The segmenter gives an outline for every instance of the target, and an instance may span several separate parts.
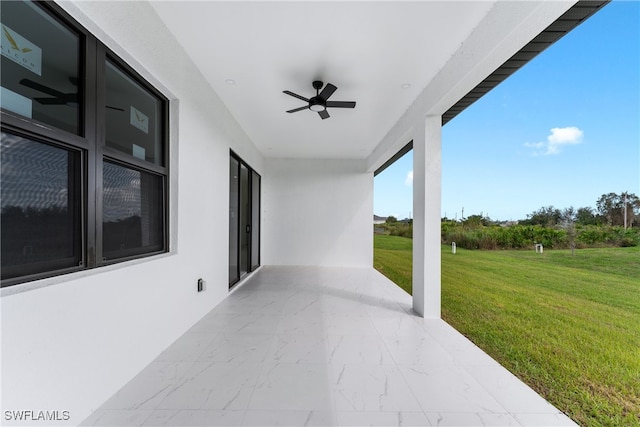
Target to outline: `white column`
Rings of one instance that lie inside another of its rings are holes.
[[[427,116],[424,123],[417,123],[413,143],[413,281],[413,310],[419,315],[425,318],[441,318],[441,312],[441,162],[441,133],[442,121],[441,116]]]

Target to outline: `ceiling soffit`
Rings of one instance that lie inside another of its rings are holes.
[[[500,2],[456,2],[435,1],[413,2],[193,2],[160,1],[150,3],[258,149],[265,157],[332,158],[350,158],[369,159],[379,156],[380,144],[421,96],[427,88],[480,24],[495,29],[485,21],[495,7],[517,12],[502,17],[496,30],[507,34],[518,29],[519,19],[525,19],[528,2],[513,2],[506,7]],[[443,123],[446,123],[604,5],[607,1],[580,1],[456,102],[453,93],[449,105],[443,104]],[[317,79],[339,87],[331,99],[357,101],[356,109],[330,109],[331,118],[321,121],[317,113],[304,110],[290,115],[284,112],[304,105],[281,91],[288,90],[309,98],[315,94],[310,82]]]

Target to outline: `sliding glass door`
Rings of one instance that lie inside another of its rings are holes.
[[[240,222],[240,249],[239,261],[240,278],[250,271],[249,257],[251,233],[250,235],[251,220],[250,199],[249,194],[250,190],[249,171],[247,167],[241,163],[240,166],[240,190],[239,194],[240,198],[240,210],[239,214]]]
[[[239,161],[232,156],[230,159],[230,188],[229,211],[229,284],[239,281],[239,264],[238,260],[239,246],[239,234],[238,230],[239,224],[239,190],[240,186],[239,179]]]
[[[229,238],[229,283],[230,287],[239,281],[245,274],[256,269],[260,264],[260,176],[236,155],[231,152],[230,163]]]
[[[260,203],[261,177],[254,171],[252,171],[251,176],[251,240],[251,245],[252,249],[250,258],[251,262],[251,270],[255,270],[260,264]]]

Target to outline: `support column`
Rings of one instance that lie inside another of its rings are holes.
[[[441,116],[427,116],[424,122],[417,124],[413,142],[413,275],[412,283],[413,289],[413,310],[423,318],[441,318],[441,136],[442,121]]]

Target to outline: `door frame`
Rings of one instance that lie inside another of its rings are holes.
[[[229,253],[229,267],[231,267],[231,260],[235,259],[236,271],[235,277],[228,277],[229,289],[230,289],[248,274],[256,270],[260,265],[260,245],[261,231],[260,227],[261,189],[261,175],[256,172],[253,168],[232,150],[230,150],[230,157],[238,162],[237,176],[239,181],[237,199],[238,211],[236,217],[236,233],[237,249],[235,254]],[[243,207],[241,204],[242,191],[241,178],[241,169],[244,165],[248,172],[248,183],[247,187],[248,195],[248,212],[246,212],[249,224],[241,225],[241,219],[243,216],[240,211]],[[241,275],[242,268],[241,263],[241,232],[249,233],[248,244],[248,250],[246,262],[246,273]],[[258,200],[257,219],[253,219],[253,206],[254,176],[258,177]],[[254,242],[254,237],[253,228],[256,223],[258,226],[258,233]],[[229,205],[231,205],[231,181],[229,181]],[[257,251],[257,264],[254,265],[253,260],[254,251]],[[232,224],[230,222],[229,238],[233,230],[231,228]],[[231,169],[228,177],[231,179]]]

